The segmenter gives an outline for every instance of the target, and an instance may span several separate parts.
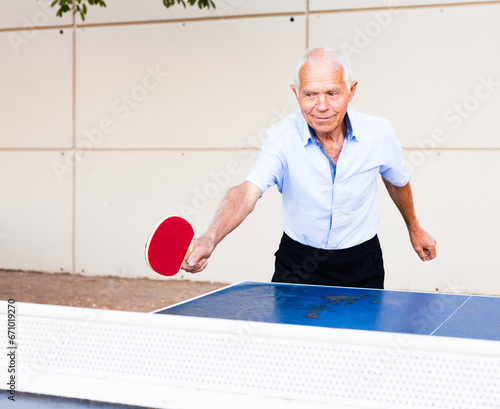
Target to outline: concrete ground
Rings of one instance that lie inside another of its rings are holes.
[[[127,311],[148,312],[192,298],[228,285],[227,283],[196,282],[167,278],[159,280],[109,277],[84,276],[80,275],[15,271],[0,270],[0,300],[14,299],[18,302],[24,302]]]

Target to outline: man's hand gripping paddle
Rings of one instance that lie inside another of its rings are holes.
[[[162,220],[152,231],[146,244],[145,253],[146,260],[151,269],[160,274],[166,276],[172,276],[178,273],[181,267],[186,261],[193,250],[192,246],[192,242],[194,235],[194,231],[191,225],[183,218],[176,216],[171,216]]]

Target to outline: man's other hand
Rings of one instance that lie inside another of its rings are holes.
[[[421,259],[423,261],[431,260],[435,258],[437,254],[436,251],[436,240],[428,233],[419,226],[417,229],[410,231],[410,237],[411,243],[415,251]]]

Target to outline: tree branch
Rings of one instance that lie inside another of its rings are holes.
[[[58,7],[56,14],[56,16],[61,17],[66,13],[71,11],[75,14],[79,14],[82,20],[85,21],[85,16],[87,15],[88,9],[87,5],[92,6],[97,5],[102,7],[106,7],[105,1],[101,0],[55,0],[51,3],[51,7]],[[213,0],[163,0],[164,7],[168,8],[177,4],[182,4],[186,9],[186,1],[191,7],[197,4],[200,9],[205,8],[210,9],[211,7],[215,9],[216,7]]]

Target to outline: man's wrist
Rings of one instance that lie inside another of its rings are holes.
[[[410,222],[407,223],[407,227],[410,234],[417,233],[421,230],[421,228],[417,220],[415,219],[414,221]]]
[[[198,239],[206,241],[211,244],[212,250],[216,247],[216,246],[218,242],[217,239],[217,235],[213,232],[208,231]]]

